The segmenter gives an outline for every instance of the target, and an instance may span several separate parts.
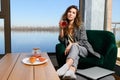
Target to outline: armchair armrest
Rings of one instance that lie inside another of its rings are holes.
[[[116,62],[117,56],[117,46],[113,44],[108,47],[108,50],[105,51],[107,51],[105,55],[104,54],[104,58],[103,67],[107,68],[111,70],[113,70]]]
[[[61,43],[57,43],[59,44],[56,44],[56,56],[59,67],[60,67],[64,64],[66,60],[66,56],[64,54],[65,49],[65,45]]]

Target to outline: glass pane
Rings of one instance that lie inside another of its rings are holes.
[[[119,16],[120,12],[119,10],[118,10],[120,6],[119,4],[119,0],[112,0],[112,31],[113,31],[115,35],[116,41],[118,48],[118,53],[117,57],[119,57],[120,59],[120,17],[119,19],[120,15]]]
[[[120,59],[120,36],[119,38],[120,34],[120,21],[119,23],[117,22],[113,23],[112,24],[112,30],[111,31],[115,34],[116,44],[117,42],[118,52],[117,57],[119,57]]]
[[[3,48],[5,47],[4,40],[5,42],[4,37],[4,19],[0,19],[0,54],[4,54],[5,53],[5,49]]]
[[[55,1],[47,0],[36,0],[38,1],[30,0],[28,3],[28,0],[11,0],[11,16],[12,32],[11,36],[12,44],[11,42],[12,47],[12,51],[13,53],[20,52],[32,52],[32,48],[36,47],[40,48],[42,52],[55,52],[55,46],[58,42],[58,24],[61,17],[68,6],[73,5],[77,5],[79,8],[79,0],[53,0]]]

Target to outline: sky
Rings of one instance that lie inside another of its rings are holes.
[[[9,0],[11,1],[10,5],[11,3],[11,25],[14,26],[49,26],[47,27],[52,26],[58,26],[58,23],[62,15],[68,6],[72,5],[76,5],[79,6],[79,0]],[[120,5],[120,0],[112,0],[112,22],[120,22],[120,9],[119,11]],[[0,23],[2,23],[4,21],[0,19]]]
[[[73,5],[77,5],[79,8],[79,0],[11,0],[11,22],[12,26],[17,26],[15,25],[19,26],[17,25],[22,26],[57,26],[60,19],[62,15],[65,11],[68,6]]]
[[[120,22],[120,8],[119,10],[120,6],[120,0],[112,0],[112,22]]]

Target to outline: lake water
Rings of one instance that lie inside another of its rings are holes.
[[[38,49],[39,47],[42,52],[55,52],[55,45],[59,42],[58,39],[58,32],[39,32],[35,31],[37,32],[12,32],[11,35],[11,43],[12,53],[27,52],[32,52],[32,49],[37,47]],[[0,48],[0,53],[4,53],[4,39],[0,39],[0,45],[1,43]],[[0,37],[3,38],[4,38],[3,35],[2,31],[1,33],[0,31]]]
[[[59,42],[58,39],[58,32],[39,32],[35,31],[37,32],[12,32],[11,35],[11,43],[12,53],[27,52],[32,52],[32,49],[36,47],[41,49],[42,52],[55,52],[55,45]],[[3,32],[0,32],[0,54],[3,54],[5,52],[4,49],[4,37]],[[116,40],[120,40],[120,31],[117,31],[116,34]]]

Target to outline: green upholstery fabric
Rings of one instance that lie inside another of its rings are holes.
[[[106,68],[112,70],[114,69],[115,64],[117,56],[117,48],[114,35],[112,32],[99,30],[88,30],[86,31],[87,33],[88,40],[93,47],[93,48],[96,52],[100,53],[102,57],[100,59],[91,54],[89,54],[86,58],[82,58],[82,56],[79,61],[78,68],[87,68],[93,66],[100,66],[104,68]],[[66,57],[64,54],[65,47],[64,44],[60,43],[59,42],[56,46],[56,55],[59,66],[60,67],[65,63]]]

